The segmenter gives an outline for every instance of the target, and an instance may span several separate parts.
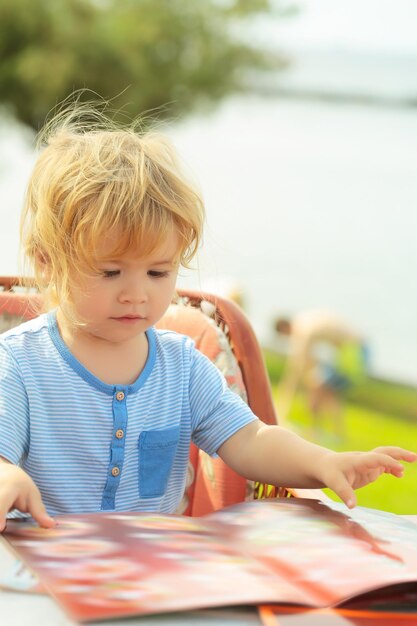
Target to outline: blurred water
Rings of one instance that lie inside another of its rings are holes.
[[[215,112],[197,116],[168,129],[185,161],[202,188],[207,203],[208,219],[204,250],[199,257],[199,270],[184,275],[180,282],[189,286],[205,286],[221,290],[226,281],[239,285],[245,295],[247,311],[263,341],[269,341],[272,317],[279,312],[295,312],[306,308],[325,307],[338,312],[368,337],[372,345],[375,373],[417,384],[417,303],[415,281],[417,250],[415,242],[417,227],[417,111],[408,109],[252,98],[229,100]],[[24,188],[33,159],[30,140],[9,126],[0,128],[0,274],[17,272],[18,215]]]
[[[339,313],[368,336],[372,346],[375,373],[417,383],[417,302],[414,276],[417,266],[417,249],[415,241],[417,229],[417,111],[295,101],[279,102],[252,99],[230,102],[212,117],[193,119],[171,133],[181,152],[197,174],[206,197],[208,209],[208,231],[205,251],[201,258],[200,283],[222,286],[224,275],[241,286],[247,301],[247,309],[262,339],[266,341],[270,336],[271,319],[278,312],[295,312],[306,308],[327,307]]]

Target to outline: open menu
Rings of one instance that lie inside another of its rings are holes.
[[[394,514],[359,507],[349,511],[343,504],[327,501],[282,498],[241,503],[200,518],[144,513],[119,513],[115,512],[58,516],[56,529],[40,529],[32,520],[9,520],[4,535],[5,540],[73,619],[80,622],[116,617],[187,610],[220,606],[276,603],[297,606],[322,607],[335,606],[372,591],[383,590],[386,600],[388,587],[398,596],[404,588],[404,597],[417,597],[417,530],[415,525]]]

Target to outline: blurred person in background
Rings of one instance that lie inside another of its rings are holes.
[[[297,390],[302,388],[306,391],[307,401],[312,417],[312,438],[318,438],[324,435],[323,425],[325,417],[331,417],[331,422],[334,430],[333,434],[339,441],[345,438],[344,401],[346,392],[365,378],[369,364],[369,351],[363,337],[336,315],[327,311],[314,310],[300,313],[293,317],[278,317],[275,322],[275,330],[281,338],[285,338],[287,345],[287,360],[283,377],[279,386],[278,405],[279,418],[284,421],[288,418]]]

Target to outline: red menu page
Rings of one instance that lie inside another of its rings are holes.
[[[275,499],[242,503],[201,518],[141,513],[105,513],[59,516],[57,528],[50,530],[41,529],[30,521],[9,521],[4,537],[73,618],[79,621],[225,605],[279,603],[320,607],[331,606],[370,590],[417,580],[417,533],[415,525],[391,514],[360,508],[350,511],[340,504],[297,499]]]

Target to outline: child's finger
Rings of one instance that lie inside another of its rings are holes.
[[[355,472],[360,472],[379,469],[385,473],[389,473],[399,477],[403,475],[404,469],[400,462],[389,455],[379,452],[372,451],[372,452],[361,455],[357,457],[354,466]]]
[[[415,462],[417,459],[417,453],[405,449],[400,447],[394,446],[381,446],[374,449],[373,452],[386,454],[393,458],[397,460],[402,460],[408,462]]]
[[[50,528],[55,526],[55,520],[49,516],[43,503],[40,494],[36,493],[30,496],[28,503],[28,511],[39,525],[44,528]]]
[[[344,474],[340,474],[338,477],[328,481],[327,485],[335,494],[341,498],[348,508],[354,508],[357,503],[356,495],[353,489],[345,477]]]
[[[4,495],[3,491],[0,498],[1,503],[0,510],[0,532],[3,532],[6,527],[7,515],[14,501],[7,498],[8,494]]]

